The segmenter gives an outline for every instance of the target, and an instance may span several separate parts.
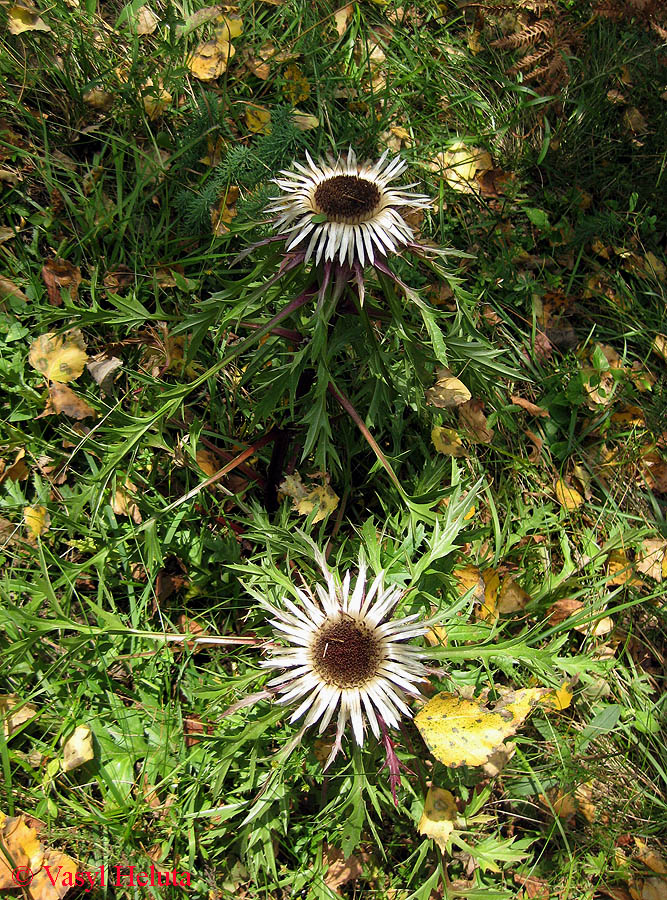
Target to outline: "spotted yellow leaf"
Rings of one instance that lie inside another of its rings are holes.
[[[436,451],[445,455],[455,457],[462,457],[467,456],[467,452],[456,430],[456,429],[439,426],[434,426],[431,433],[431,437],[433,445]]]
[[[193,54],[188,60],[188,67],[194,76],[202,81],[211,81],[216,79],[226,71],[229,62],[235,54],[235,47],[226,40],[220,40],[216,38],[199,44]]]
[[[33,507],[25,507],[23,511],[24,521],[30,538],[36,539],[44,534],[48,529],[50,518],[46,508],[43,506],[35,506]]]
[[[573,697],[570,682],[564,682],[560,687],[549,692],[542,698],[541,702],[544,707],[558,711],[566,710],[571,704]]]
[[[485,764],[506,738],[514,734],[546,691],[540,688],[528,688],[507,693],[492,711],[474,700],[469,700],[447,692],[440,693],[428,702],[416,716],[415,722],[428,748],[440,762],[453,768],[460,766],[480,766]]]
[[[241,16],[236,12],[231,11],[216,18],[214,28],[216,36],[219,41],[231,42],[235,38],[240,36],[243,32],[243,22]]]
[[[435,840],[442,852],[446,851],[448,841],[455,828],[458,816],[455,799],[451,792],[445,789],[431,786],[428,791],[425,802],[423,813],[418,826],[419,834]]]
[[[498,618],[498,593],[500,586],[500,578],[495,569],[487,569],[482,574],[484,585],[484,600],[482,605],[476,611],[476,618],[482,621],[495,622]]]
[[[55,382],[66,383],[74,380],[82,374],[88,357],[83,336],[79,329],[73,329],[62,334],[47,333],[36,339],[31,345],[29,353],[29,363],[49,380]]]
[[[248,106],[246,112],[246,122],[247,126],[251,132],[267,134],[271,133],[271,114],[269,110],[260,106]]]
[[[317,523],[329,515],[336,509],[339,501],[338,495],[333,491],[329,485],[315,486],[304,498],[296,502],[295,507],[296,511],[301,515],[308,516],[317,506],[317,511],[313,519],[313,523]]]

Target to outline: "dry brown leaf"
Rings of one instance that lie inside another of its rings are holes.
[[[64,772],[68,772],[83,765],[88,762],[94,759],[93,739],[91,729],[86,725],[79,725],[65,743],[63,747],[63,758],[61,762],[61,767]]]
[[[24,448],[20,448],[17,452],[14,461],[10,466],[6,466],[4,460],[0,460],[0,485],[7,479],[14,481],[23,481],[27,479],[29,473],[29,469],[25,460],[25,456],[26,452]]]
[[[194,76],[202,81],[211,81],[216,79],[226,71],[229,62],[235,54],[235,49],[232,44],[224,40],[214,39],[200,43],[186,64]]]
[[[630,891],[634,900],[667,900],[667,879],[656,877],[650,877],[637,882],[633,881],[630,885]]]
[[[27,529],[29,540],[33,541],[42,536],[48,529],[50,522],[50,517],[47,510],[44,506],[39,505],[37,506],[23,508],[24,523]]]
[[[123,487],[116,487],[112,502],[112,509],[115,514],[128,517],[136,524],[142,523],[142,515],[133,497],[137,492],[137,487],[127,478]]]
[[[14,298],[24,302],[28,302],[28,298],[26,294],[17,287],[8,279],[0,274],[0,301],[9,298]]]
[[[521,397],[512,394],[510,398],[513,404],[520,407],[532,415],[539,417],[549,417],[549,412],[545,409]]]
[[[471,590],[473,599],[480,603],[484,603],[485,597],[485,581],[479,568],[475,566],[461,566],[454,569],[452,574],[458,583],[459,596],[463,596]]]
[[[358,856],[354,855],[345,858],[339,849],[330,845],[325,845],[323,853],[323,864],[328,868],[323,880],[326,886],[336,893],[341,893],[338,889],[352,881],[356,881],[363,873],[362,863]]]
[[[296,128],[301,131],[308,131],[320,126],[320,121],[318,117],[314,115],[305,113],[295,108],[292,113],[292,121]]]
[[[569,485],[560,477],[556,483],[554,489],[557,501],[567,510],[572,512],[584,503],[584,497],[575,489]]]
[[[486,775],[490,777],[496,777],[504,769],[508,762],[512,759],[516,752],[516,745],[512,742],[507,742],[494,751],[482,768]]]
[[[459,419],[461,426],[465,428],[469,435],[471,440],[477,443],[491,444],[493,438],[494,432],[487,424],[487,420],[483,411],[484,405],[481,400],[472,399],[458,407]]]
[[[458,817],[458,812],[455,799],[452,793],[446,789],[430,786],[425,801],[422,815],[418,827],[418,833],[435,841],[442,852],[446,852],[448,841],[456,826]]]
[[[109,394],[113,388],[113,384],[116,378],[116,374],[122,366],[122,360],[116,357],[109,357],[102,353],[90,359],[85,366],[103,394]]]
[[[82,280],[80,268],[66,260],[55,258],[45,262],[41,272],[42,278],[47,288],[49,303],[54,306],[61,306],[63,301],[61,295],[63,289],[67,289],[72,300],[77,300],[78,288]]]
[[[659,852],[651,848],[641,839],[635,836],[634,839],[636,850],[633,856],[650,869],[660,875],[667,875],[667,865]]]
[[[533,875],[526,876],[518,874],[514,874],[514,882],[523,887],[523,891],[519,898],[523,897],[527,900],[549,900],[550,894],[549,883],[545,880]]]
[[[441,408],[450,408],[459,406],[469,401],[472,395],[466,386],[447,368],[443,367],[436,371],[436,381],[434,386],[426,390],[425,396],[427,404]]]
[[[203,7],[187,17],[183,25],[179,25],[176,30],[177,37],[180,38],[186,35],[219,16],[225,8],[221,5]]]
[[[49,394],[47,407],[37,418],[54,414],[63,414],[73,419],[80,420],[90,417],[96,418],[96,411],[82,398],[66,385],[55,382],[49,385]]]
[[[530,595],[518,585],[516,581],[510,576],[505,576],[498,592],[497,599],[497,609],[500,614],[506,614],[522,610],[531,600]]]
[[[39,17],[39,12],[32,3],[27,2],[17,3],[11,6],[8,11],[8,29],[10,34],[14,35],[18,35],[28,31],[52,32],[51,27]]]
[[[575,599],[566,597],[558,600],[548,609],[547,614],[549,624],[553,626],[559,624],[580,611],[583,607],[583,603]]]
[[[648,124],[646,119],[637,107],[632,107],[625,110],[623,117],[623,120],[626,128],[634,134],[644,134],[648,129]]]
[[[648,485],[651,490],[657,493],[667,493],[667,464],[657,452],[651,452],[644,454],[642,460],[642,464],[645,478]]]
[[[2,719],[4,735],[7,739],[24,724],[35,716],[39,710],[31,703],[24,703],[17,694],[9,694],[5,695],[0,695],[0,719]]]

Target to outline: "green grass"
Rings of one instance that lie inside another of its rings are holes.
[[[10,35],[3,11],[0,104],[0,187],[7,231],[0,246],[0,459],[0,691],[35,713],[0,741],[4,814],[41,820],[43,842],[77,859],[81,870],[153,863],[191,873],[191,897],[331,898],[332,848],[359,860],[359,874],[338,889],[343,896],[500,898],[516,896],[522,877],[535,876],[563,898],[588,897],[652,877],[627,834],[657,848],[665,835],[664,586],[646,574],[622,584],[607,571],[610,552],[624,549],[635,576],[644,540],[667,539],[665,487],[648,479],[644,459],[664,460],[666,362],[651,350],[656,334],[667,334],[665,220],[664,48],[636,24],[615,25],[573,10],[582,35],[560,96],[546,97],[504,74],[514,57],[488,48],[471,53],[467,18],[451,4],[354,4],[344,33],[335,31],[333,7],[291,1],[242,5],[243,30],[227,72],[206,85],[191,77],[186,60],[213,25],[181,34],[196,5],[160,4],[155,34],[139,37],[130,27],[140,4],[56,4],[40,12],[52,31]],[[302,529],[342,575],[365,552],[372,569],[407,589],[401,613],[438,614],[449,641],[430,650],[433,689],[496,700],[506,688],[572,686],[573,703],[559,714],[540,705],[514,738],[517,752],[497,776],[476,767],[447,768],[429,753],[413,721],[391,736],[407,769],[394,806],[382,745],[344,743],[345,752],[324,775],[315,733],[290,748],[297,729],[283,708],[260,695],[269,675],[260,665],[273,631],[255,596],[280,601],[297,569],[308,582],[319,576]],[[271,244],[236,262],[235,256],[270,233],[263,210],[276,172],[301,156],[356,149],[360,157],[377,157],[392,126],[406,129],[410,180],[438,201],[420,226],[422,235],[449,251],[438,265],[397,260],[395,269],[416,295],[368,273],[366,307],[305,304],[281,321],[284,333],[264,336],[261,329],[307,286],[299,269],[268,285],[281,255]],[[28,361],[29,345],[43,333],[82,329],[89,357],[102,352],[123,361],[112,386],[103,391],[87,371],[69,385],[97,412],[94,420],[45,415],[48,385]],[[513,177],[500,194],[455,192],[430,163],[459,139],[491,153],[495,167]],[[463,563],[511,575],[531,597],[525,608],[490,623],[479,618],[479,598],[462,592],[453,571]],[[471,441],[454,411],[430,406],[424,395],[445,362],[484,406],[492,441]],[[340,505],[323,523],[298,516],[276,486],[292,470],[328,473]],[[445,855],[417,830],[430,784],[452,791],[463,821]],[[81,269],[81,285],[51,305],[41,272],[55,256]],[[286,84],[289,64],[298,64],[311,89],[298,108],[320,120],[309,132],[294,127]],[[63,744],[81,724],[93,732],[95,760],[63,773]],[[212,235],[209,209],[231,186],[240,189],[229,232]],[[455,460],[435,452],[430,433],[436,424],[459,430],[467,455]],[[217,449],[217,469],[249,449],[243,464],[210,486],[197,459]],[[249,102],[271,110],[272,134],[252,134],[245,120]],[[51,520],[41,538],[29,537],[23,509],[43,505]],[[595,815],[579,799],[569,815],[554,813],[561,797],[588,784]],[[575,619],[549,624],[549,609],[565,597],[585,604]],[[159,79],[173,100],[152,120],[144,104]],[[561,477],[585,499],[569,511],[555,497]],[[93,87],[109,92],[111,106],[101,113],[85,101]],[[242,69],[243,59],[266,54],[266,80]],[[636,106],[647,131],[631,134],[623,113]],[[596,406],[589,391],[612,384],[613,400]],[[549,414],[536,418],[512,401],[518,395]],[[376,444],[327,386],[346,396]],[[27,470],[19,479],[9,468],[22,450]],[[182,887],[148,888],[155,896],[181,896]],[[621,360],[615,367],[598,345],[611,345]],[[117,886],[111,896],[135,897],[140,890]],[[627,95],[623,106],[607,99],[612,88]],[[129,277],[119,289],[108,278],[121,270]],[[383,35],[384,59],[371,49]],[[217,145],[215,165],[201,161]],[[614,628],[594,633],[606,616]]]

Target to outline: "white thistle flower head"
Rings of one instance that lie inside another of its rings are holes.
[[[383,265],[386,257],[414,244],[413,231],[403,217],[402,210],[428,207],[431,202],[428,197],[408,192],[413,184],[397,187],[389,186],[405,170],[407,163],[398,158],[388,159],[388,150],[375,162],[359,163],[351,147],[346,158],[321,160],[316,164],[306,152],[307,165],[294,162],[292,170],[283,170],[275,182],[283,193],[268,210],[277,215],[276,228],[284,237],[287,252],[301,251],[304,263],[314,256],[315,263],[358,270],[367,265]]]
[[[401,716],[412,717],[405,696],[419,697],[417,683],[425,681],[427,671],[421,660],[423,651],[404,642],[427,632],[424,623],[416,623],[419,613],[393,620],[391,614],[402,593],[399,587],[384,588],[382,571],[367,588],[366,564],[361,559],[355,586],[351,589],[351,572],[347,572],[342,582],[338,582],[318,550],[317,561],[324,574],[325,585],[315,584],[315,592],[297,589],[300,605],[284,597],[280,608],[262,600],[263,607],[273,615],[272,622],[278,637],[289,644],[261,664],[285,672],[268,682],[268,687],[280,694],[279,703],[298,704],[290,719],[292,723],[305,715],[301,732],[319,722],[318,733],[322,734],[337,711],[337,729],[334,745],[324,768],[328,767],[338,752],[346,725],[350,720],[356,744],[363,746],[366,721],[376,738],[386,734],[386,726],[398,727]]]

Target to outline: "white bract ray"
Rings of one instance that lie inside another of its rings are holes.
[[[304,717],[302,731],[317,724],[320,735],[337,713],[337,726],[335,742],[325,768],[329,765],[340,748],[346,724],[350,722],[355,741],[362,747],[367,723],[378,741],[386,726],[397,727],[401,716],[411,716],[405,696],[419,696],[417,684],[426,680],[427,670],[421,661],[424,651],[405,642],[426,632],[425,624],[416,622],[418,614],[392,620],[391,614],[401,595],[401,588],[384,588],[382,572],[368,586],[366,564],[360,560],[356,583],[352,591],[350,571],[339,584],[320,553],[318,559],[326,585],[316,584],[314,591],[298,591],[299,604],[284,597],[280,606],[262,600],[262,605],[271,615],[276,637],[286,644],[261,665],[284,671],[269,682],[268,687],[279,693],[279,702],[297,705],[290,722]]]
[[[321,262],[352,267],[374,265],[377,257],[381,260],[414,242],[413,231],[403,217],[403,210],[428,207],[432,201],[427,197],[409,192],[412,184],[396,187],[389,186],[405,169],[407,164],[399,158],[388,159],[388,150],[375,162],[358,163],[354,151],[350,148],[346,157],[315,163],[307,153],[307,165],[295,162],[292,170],[283,170],[275,182],[282,192],[268,209],[276,216],[276,230],[284,235],[288,252],[302,251],[306,262],[313,256],[316,264]]]

